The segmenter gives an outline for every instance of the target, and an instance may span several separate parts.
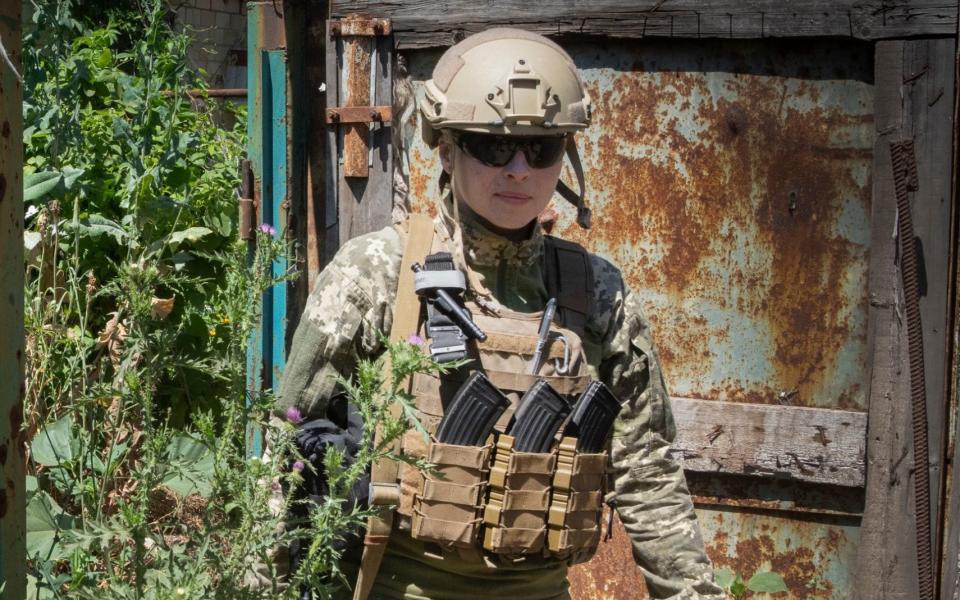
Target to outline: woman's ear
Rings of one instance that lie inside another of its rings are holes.
[[[453,146],[448,140],[443,139],[439,142],[438,147],[439,155],[442,167],[445,172],[449,174],[452,172],[453,154],[454,151]]]

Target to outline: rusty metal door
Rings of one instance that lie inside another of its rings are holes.
[[[487,3],[449,0],[440,12],[420,2],[396,3],[356,0],[329,3],[334,20],[356,13],[391,20],[392,44],[417,94],[444,47],[491,25],[515,25],[553,36],[574,56],[596,105],[594,125],[579,138],[596,225],[588,235],[576,228],[568,208],[558,204],[555,231],[620,264],[627,282],[644,296],[680,427],[673,455],[683,462],[712,560],[745,576],[767,568],[783,574],[792,598],[917,597],[911,490],[915,466],[905,416],[899,315],[896,250],[888,142],[915,136],[928,179],[914,197],[936,272],[922,310],[929,370],[931,526],[941,524],[946,423],[949,305],[953,287],[945,274],[954,270],[951,189],[954,75],[949,66],[956,50],[957,3],[926,1],[883,7],[851,2],[812,3],[785,9],[771,0],[744,7],[735,2],[593,2],[589,6],[559,1],[497,8]],[[326,199],[327,258],[340,241],[385,218],[392,187],[346,181],[337,156],[328,151]],[[576,568],[570,579],[574,598],[646,598],[623,531],[588,565]],[[429,210],[440,170],[437,157],[400,118],[394,136],[415,210]],[[329,94],[341,66],[327,60],[327,106],[345,105]]]
[[[807,598],[848,598],[862,506],[867,378],[867,295],[873,131],[872,46],[858,41],[808,44],[784,41],[618,42],[589,41],[564,44],[580,69],[595,105],[593,123],[580,140],[595,219],[589,234],[577,228],[570,210],[559,203],[557,232],[620,264],[627,283],[644,297],[683,434],[675,452],[685,462],[712,560],[746,575],[769,568],[784,575],[791,589],[805,589]],[[603,597],[630,598],[637,581],[611,577],[613,556],[630,556],[620,535],[623,548],[605,550],[596,565],[583,570],[573,579],[580,598]],[[440,168],[435,154],[413,137],[410,180],[415,205],[429,206]],[[438,55],[436,51],[405,52],[416,85],[428,78]],[[719,480],[711,471],[735,474]],[[795,410],[792,406],[840,411]],[[797,481],[785,486],[776,477]],[[757,457],[761,445],[770,456]]]

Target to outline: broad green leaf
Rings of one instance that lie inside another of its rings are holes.
[[[786,592],[788,589],[781,575],[773,572],[766,571],[764,572],[758,572],[752,576],[746,585],[747,589],[754,592],[765,592],[769,593]]]
[[[208,235],[213,234],[212,230],[206,227],[192,227],[185,230],[175,232],[170,235],[170,244],[177,245],[185,241],[193,243]]]
[[[64,185],[67,190],[71,189],[76,181],[85,171],[86,169],[70,167],[68,166],[63,169],[63,181]]]
[[[91,214],[88,218],[81,220],[80,225],[81,236],[96,237],[107,235],[113,238],[118,244],[122,244],[128,235],[121,225],[99,214]]]
[[[61,507],[45,492],[41,490],[35,493],[31,498],[26,508],[26,544],[27,556],[31,557],[38,556],[42,559],[58,560],[64,558],[69,554],[62,542],[62,532],[76,527],[76,519],[65,513]]]
[[[211,481],[212,477],[214,456],[206,446],[194,437],[184,433],[179,433],[174,435],[167,447],[167,462],[169,471],[161,482],[182,497],[194,494],[199,494],[206,497],[212,492]]]
[[[24,177],[24,183],[23,202],[35,201],[43,197],[48,194],[56,188],[62,177],[61,173],[50,171],[43,171],[29,174]]]
[[[714,569],[715,583],[726,591],[733,583],[736,575],[731,569],[727,568]]]
[[[53,467],[61,465],[73,460],[78,443],[72,436],[69,414],[50,424],[49,424],[35,436],[31,443],[31,454],[34,461],[44,466]]]

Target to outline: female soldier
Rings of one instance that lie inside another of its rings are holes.
[[[438,147],[443,169],[437,219],[424,230],[409,223],[349,240],[320,275],[294,337],[281,392],[281,411],[291,406],[312,417],[324,414],[338,374],[350,375],[357,355],[374,356],[382,351],[377,335],[403,319],[403,305],[416,307],[412,325],[429,338],[416,299],[405,298],[404,274],[411,259],[423,263],[424,255],[404,257],[417,242],[428,252],[447,251],[465,278],[465,299],[488,339],[468,344],[482,371],[515,400],[530,382],[545,378],[564,393],[575,394],[590,377],[602,380],[622,403],[609,448],[608,475],[619,513],[633,544],[634,555],[654,598],[723,598],[715,585],[681,467],[667,456],[676,430],[651,335],[636,295],[626,288],[618,268],[574,244],[544,235],[537,219],[557,190],[576,205],[579,225],[589,228],[589,212],[583,201],[583,177],[572,136],[590,123],[590,101],[571,58],[551,40],[524,31],[504,28],[473,35],[449,49],[439,60],[420,106],[422,135],[429,146]],[[363,598],[371,587],[373,598],[432,599],[502,598],[548,599],[567,598],[567,565],[590,556],[597,543],[596,530],[576,539],[572,532],[562,548],[545,534],[547,527],[501,529],[496,541],[477,522],[466,519],[461,526],[430,513],[422,476],[403,467],[374,470],[374,489],[391,491],[386,502],[399,508],[369,528],[361,583],[354,598]],[[571,357],[563,366],[550,351],[532,376],[525,373],[543,309],[552,297],[558,306],[551,340],[561,339]],[[434,431],[449,400],[437,381],[413,382],[422,420]],[[579,196],[559,182],[564,153],[568,154],[580,184]],[[406,436],[403,451],[437,460],[436,447],[417,447],[416,436]],[[582,494],[587,510],[599,510],[600,489]],[[542,505],[525,507],[544,518],[551,496],[544,491]],[[441,494],[434,501],[457,503]]]

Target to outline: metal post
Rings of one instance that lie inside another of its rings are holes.
[[[3,472],[0,492],[0,597],[16,599],[25,597],[25,526],[24,449],[21,428],[23,417],[23,374],[24,364],[23,291],[24,287],[22,173],[22,95],[19,74],[21,70],[21,2],[1,2],[0,7],[0,466]]]

